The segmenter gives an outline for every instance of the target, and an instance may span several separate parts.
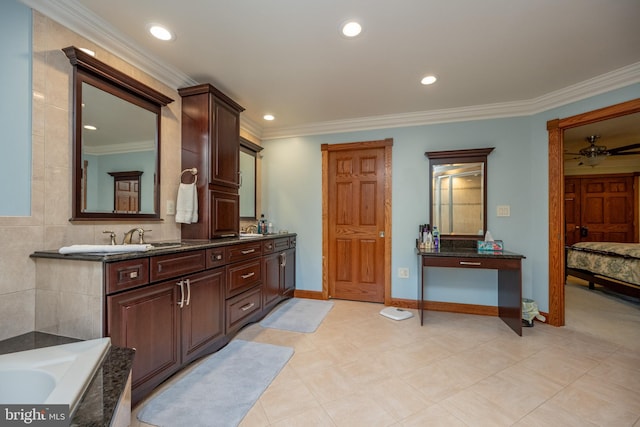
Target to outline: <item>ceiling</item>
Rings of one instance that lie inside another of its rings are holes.
[[[90,34],[104,34],[109,41],[154,59],[157,65],[174,71],[183,84],[211,83],[247,109],[243,115],[268,135],[303,134],[302,128],[316,125],[366,122],[369,127],[386,117],[400,118],[442,111],[461,111],[473,107],[491,105],[527,105],[562,90],[630,66],[640,75],[640,2],[636,0],[484,0],[437,1],[433,0],[332,0],[312,1],[290,0],[181,0],[22,0],[36,9],[55,7],[67,15],[65,25],[74,20],[83,21],[69,28]],[[149,23],[161,23],[176,33],[176,40],[165,43],[152,38],[145,29]],[[339,35],[339,24],[354,17],[363,25],[362,35],[352,40]],[[419,80],[428,73],[438,76],[436,84],[422,87]],[[268,112],[277,118],[267,123],[261,117]]]

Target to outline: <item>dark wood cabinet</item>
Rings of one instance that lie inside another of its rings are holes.
[[[186,364],[205,354],[210,353],[224,346],[228,341],[225,335],[225,267],[206,270],[206,250],[196,250],[152,257],[145,259],[151,284],[131,290],[107,296],[107,333],[111,338],[114,345],[136,349],[136,355],[132,369],[132,401],[136,403],[163,381]],[[137,267],[140,263],[126,261],[109,264],[107,271],[124,272],[127,278],[127,271],[139,276]],[[114,280],[122,278],[123,274],[111,274]],[[118,289],[113,285],[107,284],[107,289]]]
[[[245,109],[210,84],[202,84],[196,86],[179,89],[182,100],[182,169],[198,167],[199,222],[194,224],[182,224],[182,237],[190,239],[207,239],[239,234],[239,158],[240,140],[239,131],[240,113]]]
[[[263,282],[263,304],[265,310],[269,310],[284,298],[293,297],[295,289],[295,239],[285,238],[282,238],[271,241],[265,241],[263,250],[267,252],[272,252],[263,256],[262,260]]]
[[[178,370],[181,365],[179,345],[179,314],[176,308],[179,296],[175,283],[164,283],[125,292],[107,297],[107,329],[113,345],[121,347],[135,348],[136,352],[132,368],[132,401],[136,402],[153,390],[156,386]]]
[[[104,269],[104,288],[106,292],[105,336],[110,336],[113,345],[137,349],[132,371],[132,401],[135,405],[166,379],[187,364],[226,345],[235,333],[244,326],[263,317],[282,299],[293,296],[295,285],[295,236],[244,241],[179,251],[105,263]]]
[[[181,311],[182,364],[188,363],[217,347],[222,347],[216,343],[224,344],[225,334],[224,313],[222,309],[224,305],[225,268],[218,268],[193,275],[185,279],[186,294]]]

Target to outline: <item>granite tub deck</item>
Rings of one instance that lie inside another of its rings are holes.
[[[102,364],[96,372],[74,413],[71,422],[71,426],[110,426],[118,408],[118,403],[126,390],[135,352],[135,350],[111,346],[104,358]],[[38,332],[31,332],[18,336],[0,341],[0,354],[5,354],[77,342],[82,340]]]

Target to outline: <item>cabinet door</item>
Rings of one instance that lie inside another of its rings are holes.
[[[239,195],[236,193],[213,190],[209,192],[210,211],[210,238],[236,236],[239,229]]]
[[[280,295],[280,260],[281,258],[280,253],[275,253],[263,257],[263,272],[263,305],[265,309],[269,309],[269,306],[276,303],[279,299]]]
[[[160,284],[107,297],[108,323],[108,333],[114,346],[134,348],[136,352],[132,369],[133,399],[134,403],[147,394],[157,385],[177,370],[180,365],[178,333],[179,329],[177,302],[178,293],[175,283]]]
[[[217,350],[215,342],[219,340],[219,346],[223,346],[224,331],[224,292],[225,268],[219,268],[190,276],[182,281],[185,291],[185,300],[181,310],[182,330],[182,349],[183,363],[187,363],[204,354]]]
[[[291,248],[284,252],[284,260],[282,270],[282,295],[286,297],[293,297],[294,292],[295,288],[295,272],[296,258],[295,249]]]
[[[210,151],[211,159],[210,184],[233,188],[237,192],[239,185],[239,150],[240,146],[239,133],[239,115],[238,111],[232,108],[215,96],[213,99],[212,120],[214,124],[211,128],[212,134]]]

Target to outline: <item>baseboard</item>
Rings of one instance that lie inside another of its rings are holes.
[[[424,301],[426,310],[458,313],[491,316],[498,316],[498,307],[494,306],[490,306],[458,303],[430,301]],[[391,306],[410,309],[418,309],[418,304],[417,300],[391,298]],[[313,291],[296,289],[294,293],[294,297],[313,299],[324,300],[323,295],[321,291]]]
[[[479,315],[494,316],[498,316],[498,307],[481,305],[454,303],[448,302],[428,301],[424,301],[424,308],[427,310]],[[417,300],[399,299],[394,298],[391,305],[396,307],[414,309],[418,309],[418,304]]]
[[[312,299],[324,300],[323,293],[320,291],[316,291],[302,290],[296,289],[294,292],[294,297]]]

